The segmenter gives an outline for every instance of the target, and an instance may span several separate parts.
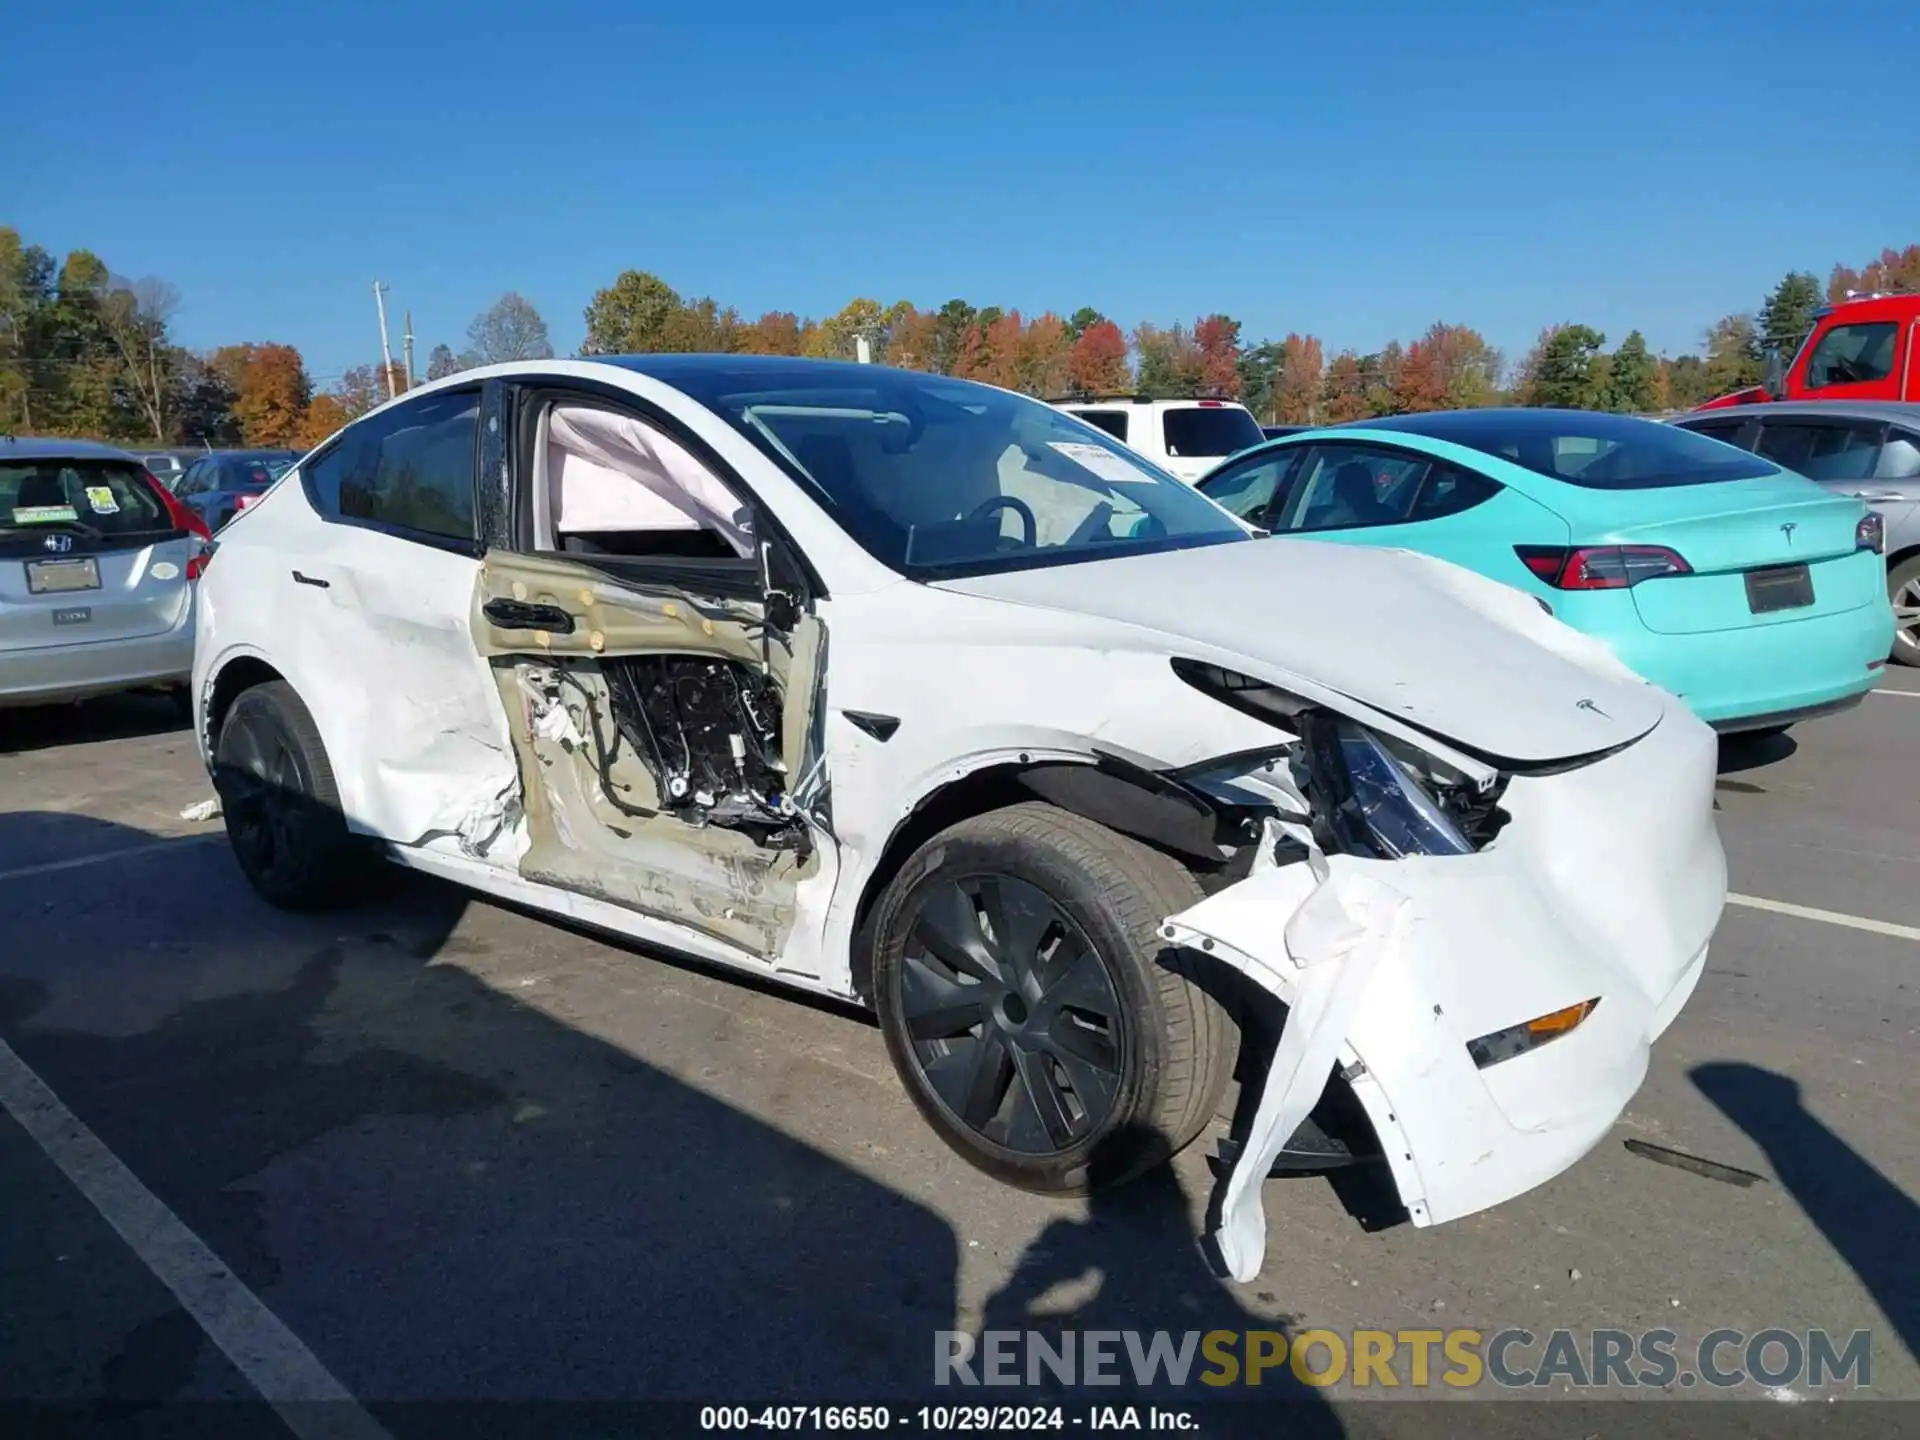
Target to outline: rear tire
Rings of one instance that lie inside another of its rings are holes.
[[[1190,872],[1158,851],[1069,812],[1042,803],[1024,803],[959,822],[920,847],[884,891],[874,911],[874,999],[890,1057],[915,1105],[945,1142],[972,1165],[1010,1184],[1045,1193],[1083,1194],[1128,1180],[1187,1146],[1212,1119],[1233,1070],[1240,1035],[1232,1014],[1195,977],[1196,955],[1163,942],[1159,922],[1203,898]]]
[[[1895,610],[1896,631],[1890,658],[1896,663],[1912,667],[1920,667],[1920,555],[1914,555],[1891,569],[1888,584],[1889,598]]]
[[[343,905],[363,893],[377,854],[369,842],[350,833],[341,809],[335,777],[313,718],[292,687],[278,680],[258,684],[237,696],[222,721],[214,749],[215,787],[219,794],[227,833],[238,863],[255,889],[271,903],[286,909],[313,910]]]

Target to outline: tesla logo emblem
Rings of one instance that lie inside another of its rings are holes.
[[[1604,718],[1612,718],[1591,699],[1582,699],[1577,702],[1577,708],[1591,712]]]
[[[1794,531],[1798,528],[1796,523],[1787,523],[1780,526],[1781,531],[1788,544],[1792,543]]]
[[[63,534],[49,534],[43,540],[44,547],[48,552],[63,553],[70,551],[73,543],[71,537]]]

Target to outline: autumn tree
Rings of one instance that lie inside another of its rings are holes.
[[[553,351],[546,323],[532,304],[516,292],[506,292],[490,307],[474,317],[467,330],[468,348],[478,365],[521,360],[553,358]]]
[[[811,337],[807,354],[815,357],[851,360],[857,358],[857,340],[862,334],[868,338],[871,357],[876,362],[884,362],[888,326],[887,312],[876,299],[855,298],[834,315],[822,321]]]
[[[1067,359],[1068,384],[1074,392],[1088,394],[1113,394],[1127,391],[1133,383],[1129,370],[1127,340],[1117,324],[1104,318],[1096,318],[1085,325],[1069,349]]]
[[[1622,413],[1647,413],[1659,408],[1659,368],[1640,331],[1632,330],[1610,358],[1606,378],[1605,408]]]
[[[1018,388],[1020,379],[1020,352],[1024,326],[1018,310],[1002,312],[995,306],[980,311],[964,340],[953,372],[956,376],[1010,389]]]
[[[338,398],[332,394],[322,393],[313,396],[309,403],[296,436],[294,448],[305,451],[317,446],[343,427],[353,418]]]
[[[1391,341],[1379,351],[1360,358],[1368,416],[1395,414],[1402,383],[1402,373],[1405,361],[1405,348],[1397,341]]]
[[[1186,329],[1178,324],[1163,329],[1143,321],[1135,330],[1133,340],[1137,358],[1137,385],[1141,393],[1156,398],[1190,398],[1200,389],[1202,359],[1199,347]]]
[[[1836,303],[1843,301],[1849,292],[1873,292],[1920,293],[1920,244],[1911,244],[1901,250],[1885,249],[1879,257],[1858,270],[1842,265],[1836,266],[1831,273],[1827,292],[1829,301]]]
[[[1344,350],[1327,366],[1322,391],[1320,423],[1337,424],[1366,418],[1371,414],[1367,394],[1367,379],[1358,356],[1351,350]]]
[[[438,380],[459,372],[464,367],[446,344],[437,344],[430,353],[426,370],[426,378],[430,381]]]
[[[722,307],[710,296],[685,303],[668,314],[654,349],[668,353],[732,354],[737,350],[742,326],[737,311],[731,307]]]
[[[1407,348],[1394,387],[1394,409],[1403,413],[1449,409],[1475,408],[1493,404],[1498,396],[1501,356],[1477,331],[1467,326],[1437,322]]]
[[[312,390],[299,350],[289,345],[270,343],[245,346],[233,410],[245,443],[250,446],[289,447],[302,431]]]
[[[1274,407],[1280,423],[1307,424],[1316,420],[1324,382],[1323,344],[1316,336],[1291,333],[1284,340],[1285,357],[1274,393]]]
[[[939,332],[937,316],[930,312],[922,312],[902,301],[889,320],[885,363],[901,368],[931,372],[937,369]]]
[[[1070,344],[1065,323],[1050,312],[1038,316],[1025,327],[1017,344],[1016,386],[1025,393],[1042,398],[1059,396],[1069,388],[1069,358]]]
[[[771,311],[763,314],[755,321],[740,328],[738,335],[738,349],[742,353],[787,356],[801,356],[806,335],[802,331],[810,329],[812,322],[802,322],[795,313],[787,311]]]
[[[1238,398],[1242,381],[1238,367],[1241,323],[1223,314],[1216,313],[1197,320],[1193,332],[1193,341],[1197,356],[1197,387],[1200,393],[1227,398]]]
[[[1805,272],[1789,272],[1767,296],[1759,310],[1757,342],[1762,360],[1768,350],[1776,351],[1784,362],[1791,357],[1813,328],[1816,312],[1823,303],[1822,289],[1815,275]]]
[[[680,295],[656,275],[629,269],[618,276],[613,285],[595,293],[585,311],[586,336],[581,349],[584,356],[662,351],[672,318],[683,307]]]

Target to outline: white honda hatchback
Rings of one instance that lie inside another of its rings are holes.
[[[1690,713],[1517,591],[1419,555],[1257,537],[1209,501],[1074,418],[1019,396],[934,375],[782,358],[656,356],[517,364],[465,372],[374,411],[329,440],[223,531],[202,580],[194,683],[198,728],[240,866],[268,900],[295,907],[350,901],[363,865],[378,855],[508,900],[874,1010],[907,1093],[944,1140],[979,1167],[1027,1188],[1068,1193],[1123,1179],[1190,1143],[1215,1113],[1246,1034],[1256,1094],[1222,1202],[1220,1246],[1236,1277],[1258,1271],[1266,1233],[1258,1185],[1295,1136],[1385,1165],[1414,1223],[1446,1222],[1528,1190],[1573,1163],[1609,1129],[1641,1082],[1651,1045],[1695,987],[1725,895],[1725,865],[1711,815],[1716,740]],[[1250,1021],[1287,1005],[1277,1040]]]

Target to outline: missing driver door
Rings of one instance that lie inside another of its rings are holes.
[[[691,556],[685,534],[666,537],[678,554],[648,555],[646,534],[599,530],[589,551],[551,524],[566,508],[557,502],[520,533],[534,543],[488,551],[476,595],[473,634],[491,667],[521,770],[527,841],[520,874],[687,926],[769,960],[778,959],[793,928],[798,888],[821,871],[831,827],[821,742],[826,634],[800,583],[782,585],[779,554],[746,534],[756,553]],[[516,504],[567,476],[536,453],[552,433],[543,423],[516,469]]]

